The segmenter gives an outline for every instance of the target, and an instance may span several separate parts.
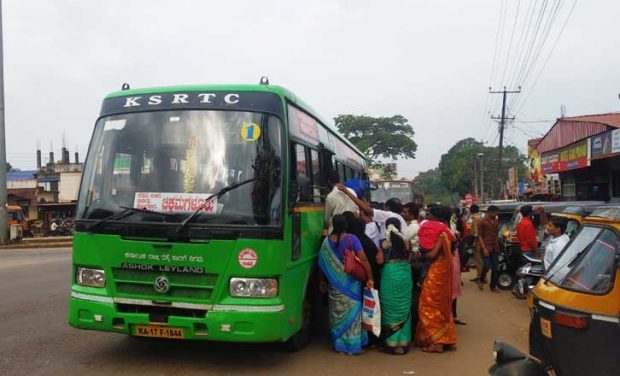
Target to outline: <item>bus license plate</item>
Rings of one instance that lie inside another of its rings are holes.
[[[551,323],[548,319],[542,318],[540,318],[541,331],[544,336],[550,339],[552,338],[552,334]]]
[[[166,338],[173,339],[184,339],[184,333],[182,328],[178,328],[162,326],[150,325],[136,325],[134,328],[134,335],[144,337]]]

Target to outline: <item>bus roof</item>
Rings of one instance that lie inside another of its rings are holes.
[[[272,93],[287,99],[294,104],[302,108],[324,125],[357,153],[365,159],[365,155],[354,145],[336,129],[335,125],[330,122],[325,121],[312,107],[302,100],[291,91],[283,87],[275,85],[180,85],[178,86],[171,86],[130,89],[112,92],[108,94],[105,98],[113,98],[134,95],[165,93],[184,91],[192,92],[195,91],[228,91]]]

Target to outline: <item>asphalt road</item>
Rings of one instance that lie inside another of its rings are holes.
[[[0,250],[0,375],[210,375],[372,375],[485,375],[492,362],[491,349],[494,338],[500,338],[527,350],[527,331],[529,315],[524,301],[515,300],[509,292],[498,294],[478,290],[473,283],[465,282],[465,294],[459,301],[459,317],[468,326],[458,326],[458,344],[456,350],[440,354],[426,354],[415,348],[404,356],[390,356],[371,349],[357,357],[332,353],[326,333],[316,335],[311,345],[299,353],[290,353],[277,344],[249,345],[203,342],[182,342],[140,339],[117,334],[76,330],[67,325],[67,314],[70,284],[71,249],[25,249],[21,250]],[[463,274],[463,280],[467,281],[469,275]]]

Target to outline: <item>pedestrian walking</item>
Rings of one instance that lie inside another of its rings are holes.
[[[480,222],[478,228],[478,238],[480,243],[480,247],[483,260],[483,268],[481,274],[477,283],[480,290],[482,290],[486,280],[486,276],[491,270],[491,275],[490,290],[499,294],[500,290],[497,288],[498,284],[499,245],[498,242],[498,222],[497,217],[499,210],[496,206],[492,205],[488,207],[486,216]]]

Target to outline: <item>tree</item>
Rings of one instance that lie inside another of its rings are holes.
[[[382,179],[384,179],[388,180],[396,178],[396,174],[397,175],[395,171],[391,169],[386,167],[386,165],[378,165],[377,168],[379,168],[381,172],[379,174]]]
[[[7,162],[6,165],[6,171],[8,172],[12,170],[13,169],[11,164]]]
[[[437,168],[422,172],[414,179],[415,183],[424,191],[425,203],[437,202],[441,202],[445,204],[452,204],[458,200],[458,195],[455,193],[447,189],[441,182],[441,171]]]
[[[337,129],[359,149],[364,153],[372,164],[377,164],[380,158],[392,159],[405,158],[415,158],[415,152],[417,149],[417,145],[413,139],[414,134],[413,127],[409,124],[407,119],[400,115],[396,115],[389,117],[379,117],[377,118],[364,115],[340,115],[334,119]]]
[[[441,173],[441,181],[443,186],[450,191],[455,192],[461,197],[470,192],[474,191],[475,183],[474,178],[480,179],[479,171],[474,177],[474,168],[479,169],[479,158],[476,156],[482,152],[485,188],[484,186],[484,192],[498,198],[500,191],[500,176],[497,171],[498,165],[498,147],[488,147],[472,138],[468,138],[459,141],[445,154],[442,155],[439,165],[439,169]],[[506,169],[500,172],[503,183],[507,180],[507,171],[509,167],[516,166],[519,168],[519,175],[522,177],[525,169],[525,157],[515,146],[508,146],[504,148],[503,165]]]

